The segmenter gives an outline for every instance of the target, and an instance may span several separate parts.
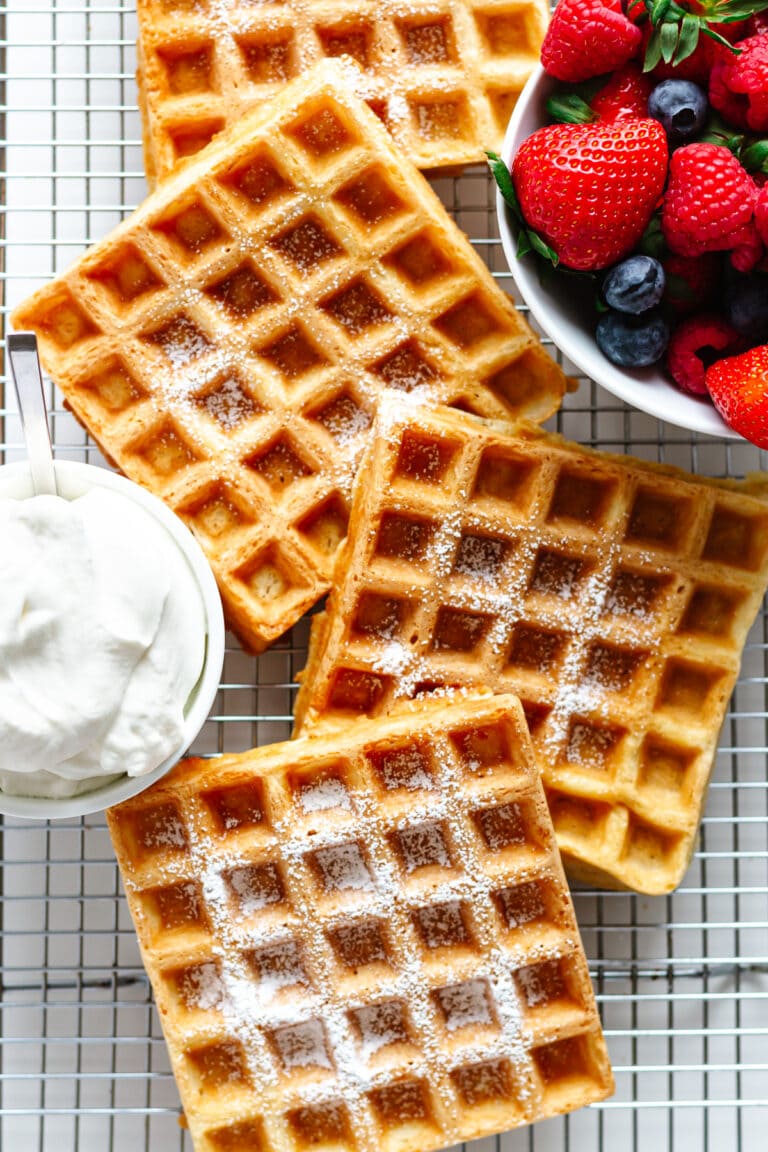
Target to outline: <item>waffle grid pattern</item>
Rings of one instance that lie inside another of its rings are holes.
[[[349,487],[379,399],[384,389],[397,389],[428,401],[459,403],[482,415],[546,417],[558,404],[566,381],[415,169],[400,157],[370,111],[342,85],[343,68],[328,61],[267,110],[257,111],[147,201],[131,218],[13,313],[14,325],[37,331],[43,361],[75,412],[118,468],[165,499],[199,536],[212,562],[232,625],[250,648],[260,650],[290,627],[328,588],[335,552],[346,531]]]
[[[394,0],[382,5],[369,0],[282,0],[258,6],[245,0],[138,0],[139,33],[137,74],[144,125],[145,164],[150,182],[164,179],[180,161],[204,147],[215,134],[240,117],[246,109],[271,98],[322,58],[345,56],[359,66],[356,89],[391,132],[399,147],[418,167],[432,169],[484,162],[484,149],[499,147],[515,101],[537,60],[547,21],[548,6],[540,0]]]
[[[467,699],[453,704],[435,701],[384,721],[358,725],[342,752],[338,739],[297,741],[211,762],[190,760],[150,791],[110,812],[110,827],[193,1138],[199,1152],[285,1148],[429,1149],[571,1109],[610,1092],[611,1078],[588,974],[522,711],[513,697]]]
[[[399,699],[421,695],[437,686],[476,685],[519,694],[528,716],[561,849],[575,874],[590,881],[623,885],[645,892],[668,891],[679,882],[693,849],[720,726],[737,676],[743,645],[768,583],[768,508],[745,492],[655,470],[637,461],[594,455],[532,429],[515,438],[443,410],[383,430],[357,489],[341,578],[325,614],[315,618],[309,660],[296,708],[297,726],[384,713]]]

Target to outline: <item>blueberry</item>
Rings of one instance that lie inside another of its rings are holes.
[[[596,337],[598,345],[607,358],[621,367],[637,368],[650,366],[658,361],[666,350],[670,335],[669,325],[659,312],[649,312],[639,317],[632,317],[617,311],[610,311],[603,314],[597,324]]]
[[[649,256],[640,254],[631,256],[617,264],[606,273],[603,282],[603,295],[609,306],[622,312],[636,314],[646,311],[660,302],[665,288],[665,275],[662,265],[655,259]]]
[[[660,121],[666,132],[670,145],[675,146],[689,142],[701,131],[707,119],[709,107],[706,94],[703,88],[689,80],[667,79],[657,85],[652,91],[648,100],[648,115]]]
[[[731,324],[752,343],[758,344],[768,342],[768,275],[756,271],[748,275],[736,272],[728,263],[726,267],[724,291],[725,314]]]

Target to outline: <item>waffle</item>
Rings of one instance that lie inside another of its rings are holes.
[[[322,58],[343,56],[358,66],[355,87],[391,132],[399,147],[418,167],[432,169],[483,162],[485,148],[499,148],[515,101],[537,61],[549,10],[544,0],[391,0],[383,4],[368,0],[286,0],[278,6],[247,0],[138,0],[139,35],[137,80],[144,127],[145,162],[149,182],[166,177],[179,161],[203,148],[223,127],[237,121],[247,109],[267,101]]]
[[[339,559],[340,578],[324,614],[316,617],[296,711],[297,727],[386,713],[398,699],[418,696],[440,686],[477,685],[518,694],[528,717],[566,870],[587,882],[652,894],[667,892],[678,884],[691,857],[724,711],[737,677],[743,645],[768,583],[768,505],[737,485],[730,487],[631,459],[594,453],[524,426],[515,435],[446,410],[415,415],[383,430],[358,481],[347,544]]]
[[[356,723],[348,735],[302,739],[212,761],[188,760],[148,791],[108,813],[110,829],[196,1152],[241,1152],[317,1148],[383,1152],[423,1152],[567,1111],[607,1096],[613,1084],[588,972],[522,710],[515,697],[471,694],[452,703],[436,700],[381,720]]]
[[[547,417],[560,402],[566,380],[444,210],[424,179],[399,153],[374,115],[343,83],[343,66],[327,60],[269,104],[253,111],[163,185],[128,219],[64,273],[21,305],[11,318],[16,327],[36,330],[43,362],[76,415],[120,470],[164,498],[198,535],[214,567],[230,622],[248,647],[258,651],[289,628],[328,588],[336,549],[346,530],[349,488],[381,393],[393,389],[413,400],[452,402],[483,415]]]

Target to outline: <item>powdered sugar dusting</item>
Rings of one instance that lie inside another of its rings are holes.
[[[444,1016],[446,1029],[450,1032],[473,1025],[487,1025],[493,1022],[490,1004],[490,993],[486,982],[482,980],[473,980],[465,983],[440,989],[436,995]]]
[[[393,1001],[371,1005],[358,1009],[354,1014],[360,1033],[360,1043],[361,1055],[366,1059],[390,1044],[407,1042],[409,1037],[403,1004]]]
[[[443,828],[438,822],[428,822],[410,827],[401,828],[397,834],[399,848],[406,872],[410,873],[422,867],[433,866],[449,867],[451,863],[450,855]]]
[[[386,752],[379,760],[379,769],[385,788],[391,790],[402,788],[411,791],[433,788],[433,782],[424,752],[417,747],[404,747]]]
[[[352,807],[350,795],[342,781],[335,777],[322,777],[303,784],[298,790],[298,800],[299,806],[304,813],[316,812],[337,808],[341,808],[349,811]]]
[[[212,418],[217,421],[224,430],[231,431],[255,413],[256,407],[253,401],[244,391],[236,379],[232,377],[228,377],[217,386],[216,390],[205,395],[201,401],[202,406]]]
[[[264,1085],[279,1088],[282,1077],[293,1074],[296,1106],[308,1107],[343,1098],[353,1126],[365,1123],[365,1094],[393,1078],[430,1081],[458,1063],[463,1066],[504,1059],[514,1065],[518,1098],[537,1100],[529,1049],[533,1039],[526,1031],[511,971],[521,960],[533,963],[552,955],[552,948],[533,941],[512,956],[501,943],[486,935],[496,920],[494,873],[485,871],[467,815],[469,800],[462,770],[451,756],[447,734],[462,723],[466,706],[458,702],[456,720],[442,712],[437,724],[419,717],[417,737],[402,725],[390,738],[346,753],[378,768],[395,751],[397,780],[430,782],[430,792],[412,790],[405,813],[383,829],[378,792],[355,791],[354,830],[340,837],[338,820],[329,820],[309,838],[292,805],[271,809],[274,845],[259,840],[259,858],[244,837],[221,839],[190,805],[185,811],[193,866],[198,874],[212,933],[202,973],[191,978],[188,995],[216,1007],[233,1041],[243,1051],[256,1096]],[[433,948],[461,948],[463,978],[436,987],[425,978],[424,959]],[[286,767],[282,779],[297,799],[296,774],[300,771],[324,790],[342,781],[322,772],[329,762],[327,749],[311,777],[308,763]],[[441,870],[419,894],[415,908],[402,883],[407,863],[415,869],[434,864]],[[357,975],[360,1000],[339,994],[338,970]],[[447,1050],[435,1013],[441,1013],[447,1034],[466,1030],[460,1054]],[[214,760],[206,768],[205,790],[218,787]],[[402,1060],[396,1045],[407,1045],[407,1067],[389,1063]],[[393,835],[400,836],[401,864],[395,862]],[[376,965],[375,985],[365,980],[367,965]],[[375,1001],[367,1001],[367,987],[376,986]],[[227,768],[227,787],[233,786],[231,761]],[[531,788],[539,784],[529,767]]]
[[[314,1018],[304,1023],[276,1030],[271,1036],[281,1061],[285,1069],[317,1067],[328,1069],[333,1067],[327,1047],[324,1028],[320,1020]]]
[[[179,981],[179,994],[187,1007],[202,1010],[219,1010],[223,1007],[226,997],[225,989],[220,976],[218,966],[212,962],[206,962],[199,965],[185,969]]]
[[[234,869],[228,876],[229,884],[238,898],[241,910],[244,915],[250,915],[272,904],[279,903],[283,898],[283,892],[277,868],[272,864],[260,866],[246,866]]]
[[[187,316],[179,316],[155,333],[152,339],[161,349],[173,368],[181,368],[200,357],[211,349],[211,344],[201,330]]]
[[[175,806],[170,804],[165,804],[143,811],[137,824],[136,839],[142,849],[185,849],[187,845],[187,835],[184,823],[179,812]]]
[[[507,548],[504,542],[498,539],[471,534],[462,535],[456,558],[455,572],[489,583],[496,578]]]
[[[324,887],[329,891],[363,890],[371,892],[374,888],[373,877],[364,859],[358,844],[354,842],[316,850],[313,857]]]
[[[537,1007],[559,996],[564,990],[557,961],[552,960],[544,963],[534,964],[518,969],[515,973],[515,978],[528,1007]]]

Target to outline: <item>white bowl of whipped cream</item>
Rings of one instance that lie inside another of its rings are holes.
[[[161,501],[128,480],[104,468],[68,461],[55,461],[58,496],[35,496],[27,462],[0,467],[0,814],[41,819],[79,816],[101,810],[134,795],[164,775],[188,748],[203,725],[217,692],[224,654],[224,624],[220,598],[210,567],[190,531]]]

